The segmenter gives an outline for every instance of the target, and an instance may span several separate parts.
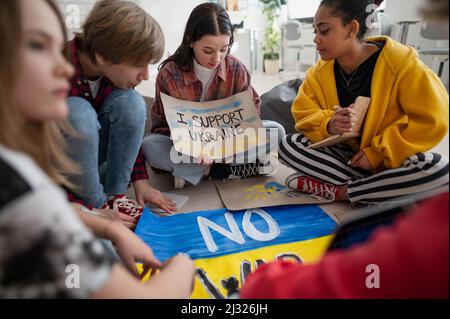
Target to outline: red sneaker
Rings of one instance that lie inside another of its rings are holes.
[[[299,173],[290,175],[286,179],[286,186],[292,189],[302,192],[310,194],[313,196],[330,201],[335,201],[339,198],[338,193],[339,190],[337,186],[332,184],[321,181]]]
[[[111,210],[117,211],[130,216],[138,221],[139,217],[142,215],[144,208],[135,200],[127,198],[124,194],[120,195],[117,195],[110,199],[107,203],[107,204]]]

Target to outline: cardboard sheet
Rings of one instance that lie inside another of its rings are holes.
[[[266,133],[249,92],[246,91],[222,100],[203,102],[194,102],[178,100],[165,94],[161,94],[167,121],[171,130],[171,137],[177,152],[196,158],[207,157],[214,160],[222,160],[227,161],[235,155],[251,150],[255,150],[268,144]]]
[[[322,204],[330,202],[328,200],[321,199],[302,193],[292,190],[284,186],[284,182],[280,182],[278,178],[274,177],[255,177],[247,179],[225,182],[216,182],[216,187],[225,206],[228,210],[234,211],[257,207],[269,207],[285,205],[312,204]]]

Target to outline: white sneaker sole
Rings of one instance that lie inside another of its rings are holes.
[[[300,176],[304,176],[303,174],[299,173],[295,173],[291,175],[290,174],[287,178],[286,176],[285,184],[287,187],[293,190],[298,191],[298,179]]]
[[[271,176],[275,175],[279,168],[279,163],[278,158],[274,158],[272,157],[268,160],[269,161],[259,168],[259,174],[262,175]]]

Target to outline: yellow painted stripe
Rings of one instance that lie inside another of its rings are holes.
[[[275,260],[278,255],[283,254],[295,254],[305,263],[313,263],[319,261],[323,255],[334,236],[330,235],[322,237],[304,241],[286,244],[271,246],[224,256],[206,259],[195,260],[196,267],[204,270],[207,276],[214,286],[221,292],[223,296],[227,296],[226,290],[222,287],[221,280],[234,277],[241,283],[241,263],[246,260],[250,262],[252,266],[252,272],[256,270],[256,260],[260,259],[267,263]],[[199,299],[210,298],[209,294],[198,278],[196,278],[192,298]],[[147,276],[144,281],[148,280]]]

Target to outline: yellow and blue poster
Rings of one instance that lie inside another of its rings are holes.
[[[331,241],[333,232],[337,225],[318,205],[293,205],[252,209],[235,212],[230,212],[225,209],[198,212],[162,217],[155,215],[146,209],[138,224],[136,232],[152,249],[156,257],[163,261],[179,253],[186,253],[194,260],[197,267],[195,285],[192,298],[225,298],[239,291],[248,275],[261,265],[276,260],[288,260],[300,263],[310,263],[318,261]]]

